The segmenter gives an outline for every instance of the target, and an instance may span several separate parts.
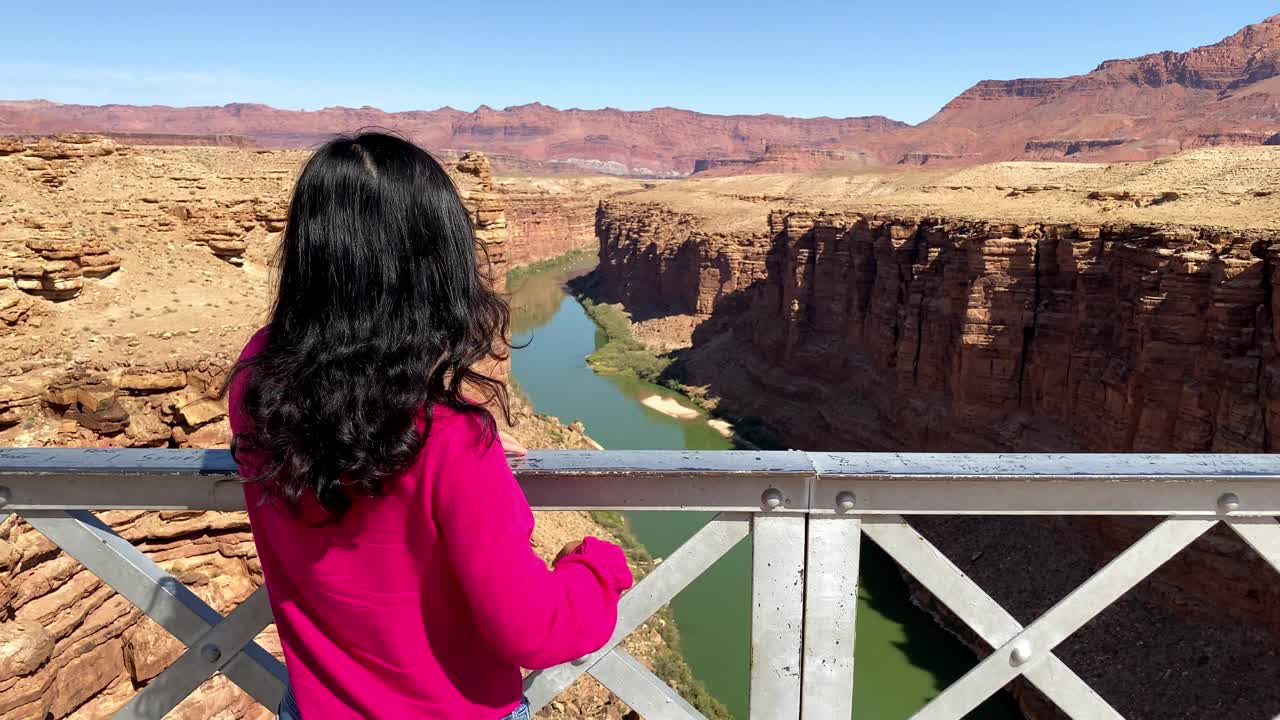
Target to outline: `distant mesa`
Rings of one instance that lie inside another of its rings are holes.
[[[537,102],[496,109],[483,104],[470,113],[443,106],[438,110],[389,113],[371,107],[294,111],[247,103],[195,108],[66,105],[37,100],[0,102],[0,127],[15,135],[86,132],[128,136],[128,143],[234,145],[249,141],[263,148],[310,148],[335,134],[364,126],[392,127],[437,152],[477,150],[522,161],[574,165],[574,171],[657,177],[846,169],[869,165],[964,165],[1007,160],[1145,160],[1201,146],[1269,144],[1280,129],[1280,23],[1279,15],[1246,27],[1218,43],[1184,52],[1167,51],[1128,59],[1105,60],[1088,74],[1061,78],[1029,78],[979,81],[916,127],[881,116],[796,118],[773,115],[714,115],[667,107],[644,111],[559,109]]]
[[[694,174],[698,176],[716,176],[746,174],[810,172],[818,170],[842,169],[853,170],[882,164],[871,152],[859,149],[841,149],[774,143],[769,143],[762,154],[741,158],[708,158],[695,161]]]
[[[898,159],[897,164],[913,166],[940,165],[953,165],[961,163],[966,159],[976,158],[978,155],[966,155],[954,153],[925,151],[909,151],[905,153]]]
[[[1133,142],[1132,138],[1120,139],[1066,139],[1036,140],[1028,141],[1024,147],[1025,152],[1037,159],[1067,158],[1083,153],[1093,153]]]
[[[257,143],[253,138],[241,135],[227,134],[187,134],[107,131],[100,134],[119,142],[131,145],[211,146],[249,148],[255,147]]]

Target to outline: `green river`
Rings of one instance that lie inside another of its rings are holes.
[[[584,361],[603,341],[603,335],[582,308],[564,289],[564,281],[589,269],[594,259],[577,267],[557,268],[516,279],[512,284],[513,330],[517,344],[529,344],[513,352],[512,372],[537,411],[557,416],[564,422],[582,420],[590,436],[609,449],[732,449],[732,442],[708,425],[706,416],[682,421],[642,406],[641,399],[655,394],[692,404],[670,390],[632,378],[596,375]],[[891,561],[870,543],[864,542],[856,640],[855,713],[860,719],[895,720],[910,716],[975,663],[972,653],[908,601],[906,588]],[[747,718],[750,647],[750,543],[744,541],[674,599],[673,607],[686,658],[696,677],[738,718]],[[632,531],[656,558],[669,555],[711,517],[707,512],[632,512],[626,515]],[[1012,703],[1002,694],[968,716],[985,720],[1008,720],[1018,717]]]

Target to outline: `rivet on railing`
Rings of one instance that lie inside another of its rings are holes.
[[[12,491],[6,486],[0,486],[0,507],[4,507],[10,503],[12,499]]]
[[[1032,649],[1029,642],[1023,640],[1015,644],[1011,650],[1010,659],[1011,664],[1015,666],[1021,666],[1030,660],[1032,655]]]
[[[1230,513],[1239,509],[1240,505],[1240,498],[1234,493],[1225,493],[1218,498],[1217,503],[1220,510],[1224,513]]]
[[[768,488],[761,496],[762,505],[767,509],[775,509],[783,505],[784,500],[782,492],[776,488]]]
[[[854,509],[856,502],[856,498],[854,493],[850,491],[842,491],[836,495],[836,504],[839,510],[846,512]]]
[[[217,645],[210,643],[202,646],[199,651],[201,656],[206,662],[215,663],[221,659],[222,655],[221,649]]]

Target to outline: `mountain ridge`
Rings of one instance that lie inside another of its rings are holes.
[[[1103,61],[1088,73],[1058,78],[1022,78],[978,81],[917,126],[882,116],[794,118],[776,114],[720,115],[669,107],[643,110],[556,108],[537,101],[496,109],[482,104],[471,112],[452,108],[387,112],[369,106],[287,110],[256,102],[194,107],[62,104],[44,100],[0,101],[0,133],[22,134],[77,132],[133,133],[142,136],[238,135],[270,147],[312,147],[336,133],[364,127],[390,127],[433,149],[479,150],[588,170],[652,176],[683,176],[702,166],[732,167],[734,172],[769,172],[781,167],[812,167],[815,158],[853,152],[871,164],[969,164],[1005,160],[1061,159],[1099,161],[1146,160],[1190,148],[1221,144],[1260,144],[1280,132],[1280,13],[1209,45]],[[769,146],[794,148],[804,159],[765,158]]]

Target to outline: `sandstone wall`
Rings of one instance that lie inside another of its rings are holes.
[[[543,192],[504,189],[503,196],[506,203],[509,228],[507,243],[507,257],[511,267],[523,266],[578,250],[595,249],[595,219],[597,204],[595,198],[585,194],[569,194],[553,195]]]
[[[1006,224],[947,218],[776,210],[759,230],[717,234],[695,219],[653,204],[618,202],[603,205],[598,227],[602,258],[596,284],[606,299],[624,302],[637,318],[690,312],[700,323],[677,367],[689,384],[705,386],[732,416],[761,418],[792,447],[833,450],[1269,452],[1280,443],[1280,385],[1274,313],[1278,239],[1273,233],[1126,224]],[[1129,718],[1271,717],[1257,695],[1280,644],[1280,584],[1271,569],[1224,529],[1204,537],[1062,648],[1065,659]],[[1031,621],[1150,526],[1148,521],[959,519],[917,520],[917,526],[1025,623]],[[1024,707],[1036,718],[1050,717],[1043,700],[1021,688]],[[967,637],[981,655],[984,644]]]
[[[1280,444],[1280,391],[1271,310],[1277,253],[1268,234],[1136,225],[1008,225],[938,218],[832,215],[806,211],[774,211],[762,233],[719,235],[694,228],[691,221],[657,206],[606,204],[600,222],[602,262],[598,273],[606,292],[640,312],[687,312],[705,316],[702,340],[728,332],[753,351],[754,374],[769,376],[783,401],[725,398],[750,414],[766,411],[803,446],[911,449],[1161,451],[1265,452]],[[806,398],[816,390],[846,389],[857,411],[826,407],[820,416]],[[731,303],[737,312],[715,313]]]
[[[454,166],[456,172],[454,176],[465,204],[470,212],[476,238],[487,261],[488,271],[495,286],[500,290],[505,289],[505,280],[509,261],[507,246],[509,231],[505,201],[495,188],[490,161],[482,153],[472,152],[464,155]]]

